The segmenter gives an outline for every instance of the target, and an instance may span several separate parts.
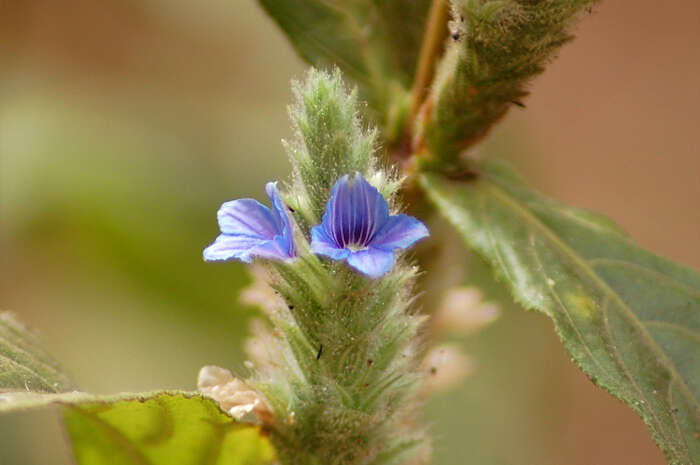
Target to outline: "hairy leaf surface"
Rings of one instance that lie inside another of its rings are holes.
[[[530,189],[504,165],[490,160],[477,166],[478,178],[464,182],[450,181],[439,175],[428,173],[421,175],[422,186],[443,214],[460,232],[467,243],[491,263],[500,279],[509,287],[517,301],[526,308],[541,311],[550,316],[571,357],[593,381],[633,407],[646,422],[655,440],[671,463],[688,465],[700,462],[700,278],[696,272],[641,249],[607,218],[587,211],[569,207],[542,196]]]
[[[9,313],[0,313],[0,393],[7,391],[27,391],[53,393],[65,391],[73,389],[73,383],[67,375],[62,372],[57,362],[47,354],[34,334],[30,332]]]

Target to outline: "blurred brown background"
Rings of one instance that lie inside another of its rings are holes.
[[[289,170],[279,139],[290,136],[285,107],[292,100],[288,82],[306,69],[277,29],[252,0],[121,0],[0,0],[0,308],[12,310],[39,332],[45,344],[85,390],[97,392],[193,387],[198,367],[210,363],[236,368],[242,365],[241,341],[253,309],[241,307],[235,297],[247,278],[241,266],[202,264],[201,249],[217,235],[215,212],[221,202],[241,196],[261,197],[265,180],[285,178]],[[536,188],[571,204],[599,211],[615,219],[644,247],[700,269],[700,145],[696,140],[700,102],[700,4],[692,0],[659,1],[605,1],[577,29],[577,38],[533,85],[526,110],[515,110],[487,142],[505,153]],[[489,298],[502,299],[503,317],[487,329],[460,342],[477,361],[477,371],[461,388],[437,398],[426,407],[435,438],[435,464],[552,465],[660,464],[665,463],[636,414],[594,386],[572,366],[545,317],[509,306],[499,286],[484,284]],[[71,464],[56,411],[0,416],[0,460],[1,464]],[[470,262],[471,278],[488,284],[488,274],[478,262]]]

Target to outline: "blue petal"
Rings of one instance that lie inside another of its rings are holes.
[[[322,225],[328,238],[332,240],[337,246],[342,247],[349,243],[350,236],[349,227],[349,219],[351,214],[350,207],[350,189],[348,176],[344,175],[334,185],[331,191],[331,195],[326,207],[322,220]]]
[[[371,247],[368,249],[352,252],[347,259],[347,263],[356,270],[372,278],[377,278],[389,272],[393,266],[395,258],[393,251],[390,251]]]
[[[377,231],[389,217],[389,207],[387,202],[377,189],[371,185],[358,173],[356,172],[355,181],[352,187],[351,197],[350,201],[352,210],[351,225],[350,229],[352,234],[351,243],[361,246],[369,244]]]
[[[273,208],[273,214],[281,228],[281,233],[282,241],[280,244],[286,252],[289,258],[296,256],[296,249],[294,241],[293,232],[291,221],[285,205],[280,197],[276,182],[270,182],[266,184],[266,192],[271,201]]]
[[[215,261],[235,259],[248,263],[252,260],[251,252],[256,247],[260,246],[262,243],[269,242],[268,240],[244,236],[234,236],[223,234],[218,236],[216,240],[204,250],[203,255],[205,261]]]
[[[289,243],[281,236],[276,236],[274,240],[265,241],[256,246],[250,251],[250,255],[256,257],[275,260],[288,260],[295,257],[288,251]]]
[[[314,253],[326,256],[335,260],[343,260],[350,254],[349,250],[339,246],[335,241],[328,236],[323,225],[313,226],[311,230],[311,249]]]
[[[222,233],[215,242],[204,250],[204,260],[222,260],[237,259],[249,263],[253,257],[282,260],[293,258],[296,253],[292,227],[290,218],[280,197],[275,183],[268,183],[266,190],[273,206],[273,210],[252,199],[240,199],[224,203],[219,210],[217,216]]]
[[[342,177],[334,184],[323,218],[322,224],[328,237],[340,247],[344,247],[351,244],[361,246],[368,244],[377,231],[389,216],[389,209],[386,201],[376,188],[371,185],[357,172],[351,188],[348,175]]]
[[[269,208],[265,206],[253,199],[239,199],[224,203],[219,210],[217,214],[220,229],[222,233],[229,235],[238,235],[271,240],[276,235],[280,233],[279,224]]]
[[[381,229],[375,236],[371,242],[371,246],[386,250],[405,249],[422,239],[429,236],[429,232],[426,226],[416,218],[403,214],[389,217]]]

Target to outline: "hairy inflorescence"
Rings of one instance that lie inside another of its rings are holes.
[[[358,116],[355,93],[346,91],[338,72],[331,74],[311,69],[304,84],[295,84],[296,104],[289,110],[296,129],[295,140],[287,145],[294,170],[292,181],[279,194],[275,184],[268,184],[272,210],[248,198],[225,203],[219,213],[222,235],[205,252],[206,259],[263,259],[265,284],[272,289],[261,302],[269,321],[255,323],[250,343],[251,375],[242,383],[209,367],[201,373],[200,387],[239,417],[252,412],[265,412],[258,420],[269,433],[283,464],[366,464],[423,463],[430,447],[418,418],[424,373],[419,332],[425,318],[414,311],[414,280],[418,271],[403,255],[403,251],[429,234],[422,222],[399,212],[395,194],[401,182],[393,172],[380,167],[375,157],[375,131],[363,128]],[[253,388],[261,399],[250,393]]]

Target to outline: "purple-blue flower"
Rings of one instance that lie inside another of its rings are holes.
[[[266,186],[266,192],[272,203],[272,210],[253,199],[239,199],[227,202],[222,205],[217,214],[219,226],[222,234],[210,245],[203,252],[204,260],[213,261],[235,259],[248,263],[255,257],[277,260],[286,260],[294,258],[296,254],[292,227],[290,219],[274,182],[269,182]]]
[[[352,183],[347,175],[340,178],[333,187],[321,224],[311,228],[311,247],[313,252],[337,260],[344,260],[356,270],[373,278],[386,274],[394,265],[396,249],[405,249],[429,235],[426,226],[416,218],[403,214],[390,216],[388,203],[381,194],[357,172]]]

